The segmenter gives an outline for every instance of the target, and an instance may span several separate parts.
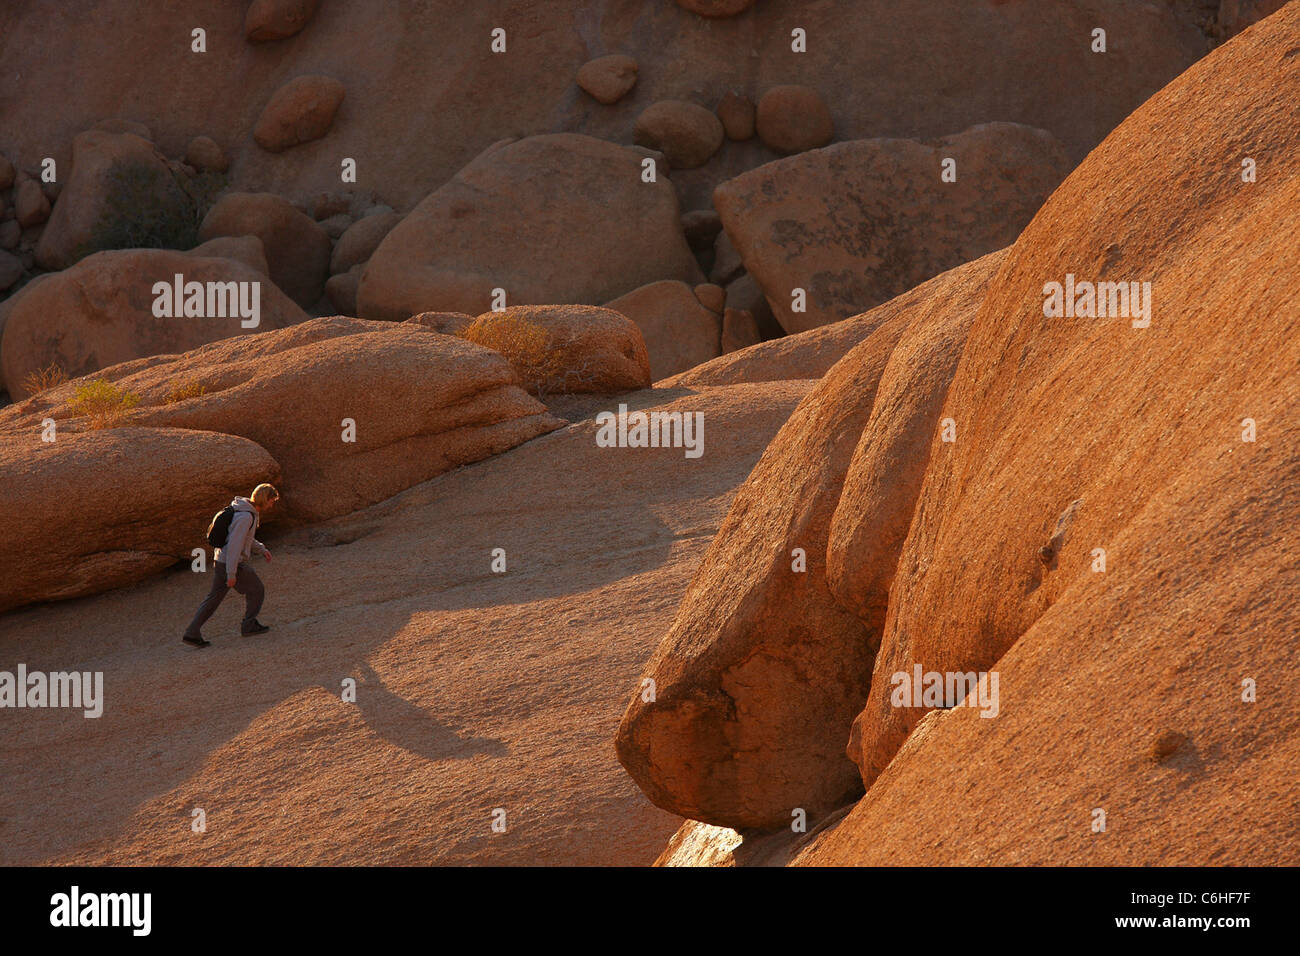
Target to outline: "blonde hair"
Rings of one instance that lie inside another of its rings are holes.
[[[268,483],[262,483],[255,487],[251,494],[250,499],[255,505],[260,507],[269,501],[273,501],[278,500],[280,496],[275,487]]]

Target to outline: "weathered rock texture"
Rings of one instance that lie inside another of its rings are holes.
[[[817,91],[806,86],[792,85],[780,85],[767,90],[757,104],[755,119],[755,129],[761,140],[769,147],[782,154],[792,154],[825,146],[831,141],[834,131],[833,121],[825,102]]]
[[[716,109],[716,113],[722,123],[727,137],[734,141],[744,141],[754,137],[756,129],[756,109],[754,103],[745,95],[732,90],[723,95]]]
[[[635,84],[638,76],[638,65],[635,59],[624,55],[614,54],[595,59],[585,64],[577,73],[576,80],[580,87],[598,101],[607,105],[615,103],[627,94]]]
[[[212,502],[247,493],[257,482],[278,480],[278,465],[263,448],[243,438],[203,431],[133,427],[76,433],[58,433],[54,442],[43,442],[39,424],[20,433],[6,433],[0,444],[0,485],[8,490],[0,499],[0,518],[8,532],[0,549],[0,612],[25,604],[78,597],[132,584],[191,556],[193,548],[206,548],[204,533]]]
[[[148,359],[104,370],[101,376],[141,398],[128,423],[219,432],[245,437],[265,447],[282,466],[282,508],[290,520],[323,520],[373,504],[430,477],[512,447],[561,424],[516,385],[512,370],[502,355],[450,336],[433,335],[419,327],[335,317],[313,320],[287,329],[215,343],[182,355]],[[41,417],[70,418],[66,403],[75,381],[0,413],[0,430],[36,428]],[[193,398],[168,402],[177,387],[203,390]],[[354,424],[355,441],[347,441],[347,419]]]
[[[508,305],[559,303],[600,304],[649,282],[672,277],[696,285],[703,279],[682,234],[678,206],[671,186],[662,175],[655,183],[642,183],[640,152],[572,133],[527,138],[486,152],[413,210],[386,236],[370,259],[360,284],[358,308],[366,318],[402,320],[423,311],[460,311],[478,315],[492,308],[494,289],[504,289]]]
[[[182,274],[187,282],[259,282],[260,331],[274,330],[306,320],[307,315],[266,279],[265,275],[234,259],[200,257],[168,250],[122,250],[97,253],[29,288],[25,287],[6,320],[0,351],[0,366],[14,398],[27,397],[24,379],[33,372],[55,363],[70,377],[81,376],[115,364],[154,355],[182,352],[215,340],[248,334],[234,308],[227,308],[227,317],[157,317],[154,312],[156,282],[174,285],[175,274]]]
[[[233,259],[242,263],[269,278],[269,268],[261,240],[256,236],[224,236],[206,241],[189,250],[187,254],[193,257]]]
[[[930,294],[909,309],[909,327],[897,344],[879,384],[871,414],[852,459],[834,516],[827,548],[827,576],[830,589],[842,606],[858,615],[877,638],[883,626],[894,574],[930,458],[933,439],[941,427],[940,413],[972,323],[1007,253],[1005,249],[947,273],[920,288]]]
[[[196,133],[209,136],[228,150],[236,189],[278,192],[298,201],[338,187],[340,157],[361,158],[364,180],[381,184],[393,208],[408,210],[501,138],[569,130],[628,144],[641,106],[665,99],[699,97],[709,107],[729,89],[756,101],[772,86],[798,82],[817,89],[828,105],[839,141],[876,137],[934,139],[991,117],[1047,129],[1063,142],[1075,164],[1131,111],[1209,49],[1186,4],[1135,4],[1128,0],[1082,0],[1066,5],[1023,2],[992,5],[961,0],[860,0],[851,4],[806,0],[758,3],[741,16],[705,21],[675,3],[618,4],[571,0],[504,5],[433,0],[418,4],[322,3],[302,33],[271,45],[243,43],[247,5],[211,2],[202,9],[211,53],[196,56],[187,42],[196,14],[184,5],[153,7],[145,21],[138,0],[95,0],[96,17],[62,23],[58,43],[67,56],[50,56],[51,18],[44,4],[17,4],[0,39],[0,62],[22,79],[23,96],[7,99],[4,150],[18,166],[34,165],[57,142],[132,103],[146,104],[157,144],[168,156],[179,156]],[[327,72],[345,84],[354,110],[323,140],[293,149],[292,158],[262,150],[249,135],[265,103],[299,68]],[[574,87],[575,74],[594,54],[627,54],[644,65],[631,102],[607,109]],[[753,140],[697,170],[673,176],[690,209],[704,206],[715,184],[774,157]],[[1087,40],[1098,23],[1107,27],[1112,53],[1093,54]],[[494,55],[487,39],[495,26],[507,30],[510,52]],[[793,24],[808,30],[808,52],[790,53]],[[77,83],[68,83],[68,59],[78,62]]]
[[[1300,5],[1291,5],[1214,52],[1137,111],[1056,193],[1012,249],[976,320],[942,414],[956,419],[957,443],[936,445],[896,576],[870,700],[857,721],[852,749],[872,792],[808,861],[871,863],[886,859],[881,829],[888,826],[891,863],[1283,863],[1296,846],[1293,775],[1300,716],[1284,694],[1243,701],[1243,681],[1295,670],[1300,579],[1298,418],[1300,348],[1290,287],[1276,278],[1300,269],[1300,250],[1287,232],[1300,210],[1300,177],[1289,162],[1300,140],[1294,109],[1275,92],[1300,82]],[[891,708],[886,691],[890,675],[918,664],[928,671],[1000,672],[1000,711],[995,720],[967,707],[918,721],[925,708]],[[1151,282],[1153,306],[1149,328],[1130,319],[1045,317],[1043,286],[1070,273],[1087,280]],[[1273,174],[1242,182],[1242,154]],[[1187,740],[1162,757],[1156,743],[1176,733]],[[1106,834],[1092,833],[1093,810],[1109,814]],[[1133,160],[1156,137],[1163,148]],[[931,838],[941,816],[946,838]]]
[[[293,78],[277,91],[266,104],[253,131],[253,136],[258,145],[271,152],[281,152],[295,146],[321,138],[328,133],[345,95],[345,87],[335,78],[318,75],[306,75]]]
[[[867,140],[843,143],[762,166],[718,187],[713,198],[729,237],[787,332],[803,331],[865,311],[946,270],[1010,244],[1070,168],[1060,144],[1046,132],[1012,124],[992,122],[929,144],[906,140]],[[942,161],[955,158],[957,182],[942,182]],[[806,311],[795,311],[797,288],[806,294]]]
[[[131,133],[90,130],[73,138],[72,165],[63,190],[37,246],[37,262],[47,270],[65,269],[87,255],[103,250],[139,247],[187,247],[196,230],[196,211],[194,201],[169,167],[166,157],[146,139]]]
[[[663,152],[672,168],[689,169],[701,166],[723,145],[724,133],[722,123],[716,115],[698,104],[680,100],[665,100],[652,104],[638,117],[634,133],[634,140],[637,144]]]
[[[1255,23],[1280,9],[1289,0],[1221,0],[1217,20],[1218,27],[1224,38],[1231,38]]]
[[[461,332],[474,322],[475,317],[464,313],[448,312],[427,312],[415,315],[406,320],[407,324],[418,325],[445,334],[457,334]]]
[[[342,233],[334,247],[330,262],[331,274],[343,273],[358,265],[365,264],[385,237],[403,219],[400,214],[393,212],[363,217],[351,225]]]
[[[357,312],[356,301],[363,265],[357,265],[345,272],[331,276],[325,286],[326,297],[337,314],[345,316],[355,316]]]
[[[184,156],[185,162],[199,172],[225,172],[229,167],[229,161],[224,152],[218,144],[208,136],[198,136],[191,140],[186,148]]]
[[[718,314],[705,306],[690,287],[680,281],[666,280],[644,286],[608,303],[605,307],[629,317],[640,329],[649,357],[651,381],[656,381],[694,367],[719,355],[721,351],[721,320]],[[703,287],[714,289],[720,297],[722,290],[714,286]]]
[[[649,358],[644,340],[636,324],[629,318],[608,308],[577,305],[541,305],[514,307],[483,315],[481,319],[519,320],[545,330],[548,337],[548,350],[557,358],[557,367],[541,381],[521,381],[522,385],[535,393],[545,395],[582,393],[611,394],[647,387],[651,381]]]
[[[713,385],[793,379],[819,379],[852,349],[867,338],[889,317],[920,311],[929,312],[946,309],[955,313],[968,312],[978,308],[984,287],[996,272],[1001,258],[993,254],[942,274],[866,313],[826,326],[768,341],[719,357],[660,383],[663,387]]]
[[[1289,550],[1282,542],[1244,562],[1241,541],[1269,539],[1286,508],[1261,486],[1284,487],[1287,404],[1297,397],[1267,370],[1284,368],[1296,346],[1285,342],[1288,310],[1271,275],[1298,255],[1294,243],[1271,242],[1296,209],[1300,177],[1278,174],[1250,184],[1211,167],[1238,168],[1243,142],[1262,169],[1300,136],[1300,127],[1270,91],[1300,79],[1300,63],[1285,53],[1298,34],[1299,9],[1212,55],[1139,110],[1072,177],[1015,245],[978,318],[944,412],[956,422],[958,442],[937,448],[892,598],[890,619],[871,699],[855,726],[854,750],[868,782],[879,775],[921,713],[888,705],[887,675],[919,663],[927,670],[986,670],[1035,626],[1103,636],[1135,628],[1159,644],[1157,621],[1178,618],[1181,640],[1250,640],[1279,628],[1273,603],[1220,615],[1230,595],[1204,592],[1192,614],[1178,612],[1182,590],[1172,584],[1132,591],[1118,620],[1099,611],[1139,582],[1174,573],[1207,583],[1232,568],[1235,591],[1266,578],[1276,592]],[[1064,280],[1068,272],[1090,281],[1150,282],[1154,305],[1150,328],[1135,328],[1130,318],[1045,318],[1044,283]],[[1039,555],[1067,507],[1081,500],[1063,544],[1046,567]],[[1127,159],[1137,143],[1158,135],[1166,147],[1140,164]],[[1223,272],[1221,264],[1242,254],[1271,267]],[[1246,416],[1262,423],[1259,442],[1240,441]],[[1094,547],[1108,553],[1106,573],[1092,572]],[[1239,317],[1229,326],[1213,318],[1223,308]],[[911,573],[924,556],[925,574]]]
[[[866,695],[875,641],[861,620],[839,607],[828,590],[825,575],[826,543],[834,508],[859,435],[868,418],[877,384],[909,316],[892,316],[833,369],[800,404],[741,489],[680,606],[676,621],[644,672],[654,683],[654,700],[638,694],[628,708],[615,740],[621,762],[654,803],[684,816],[730,827],[775,828],[789,824],[798,809],[813,817],[834,808],[861,790],[855,769],[844,753],[849,723]]]
[[[262,241],[272,279],[279,288],[305,310],[312,308],[321,297],[328,274],[332,248],[330,239],[321,226],[282,197],[268,193],[227,193],[207,212],[199,229],[199,239],[204,241],[221,236],[255,235]]]

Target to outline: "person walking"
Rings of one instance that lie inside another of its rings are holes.
[[[241,634],[248,636],[264,633],[270,629],[256,620],[264,599],[264,585],[247,562],[253,554],[262,555],[269,563],[272,554],[255,536],[262,516],[271,510],[280,497],[278,492],[271,484],[263,483],[257,486],[249,497],[235,497],[228,508],[214,518],[213,525],[228,519],[229,529],[222,545],[217,547],[214,556],[214,571],[210,591],[200,605],[182,638],[185,643],[200,648],[212,644],[201,636],[201,628],[217,609],[232,588],[246,597],[245,613],[241,625]]]

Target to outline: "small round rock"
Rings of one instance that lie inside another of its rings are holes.
[[[599,102],[607,105],[615,103],[629,93],[638,79],[638,65],[635,59],[627,55],[613,54],[592,60],[582,66],[578,71],[576,79],[579,86]]]

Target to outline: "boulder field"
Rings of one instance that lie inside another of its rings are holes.
[[[272,281],[303,309],[311,309],[321,297],[329,271],[332,249],[330,238],[321,226],[283,197],[269,193],[250,193],[230,192],[222,196],[207,212],[198,230],[199,241],[205,241],[220,237],[256,236],[262,241]]]
[[[5,151],[22,167],[67,148],[67,137],[132,103],[147,107],[155,142],[168,156],[181,156],[194,136],[207,135],[229,153],[232,189],[273,191],[298,202],[338,187],[340,158],[356,158],[361,182],[380,183],[394,208],[408,210],[502,137],[573,131],[628,145],[643,109],[662,100],[684,100],[713,112],[730,90],[756,104],[774,87],[800,85],[813,89],[825,103],[839,142],[873,137],[933,139],[991,117],[1045,129],[1060,140],[1075,164],[1134,108],[1206,52],[1210,44],[1189,4],[1137,4],[1124,0],[1082,0],[1064,6],[1035,3],[971,3],[966,0],[867,0],[843,5],[811,0],[750,4],[742,0],[628,5],[584,0],[512,3],[502,8],[453,0],[431,0],[413,7],[305,2],[205,3],[198,9],[159,7],[142,19],[136,0],[95,0],[95,18],[58,20],[61,48],[79,63],[78,83],[69,85],[61,58],[48,57],[51,15],[44,3],[18,5],[0,38],[0,61],[22,79],[25,95],[7,103]],[[251,135],[265,106],[287,81],[305,74],[325,74],[342,83],[347,95],[327,137],[278,153],[265,151]],[[673,175],[686,209],[703,207],[716,184],[780,155],[755,138],[724,145],[705,166]],[[579,86],[578,72],[593,58],[627,56],[641,65],[634,90],[612,105],[601,104]],[[198,15],[208,33],[209,53],[196,56],[188,41]],[[1107,29],[1111,51],[1103,56],[1090,50],[1091,31],[1101,23]],[[791,51],[793,24],[807,31],[806,53]],[[493,53],[489,37],[496,26],[506,30],[506,52]],[[687,6],[728,13],[705,19]]]
[[[797,379],[820,379],[855,346],[865,340],[888,315],[911,311],[926,303],[945,303],[948,309],[960,313],[971,312],[978,307],[988,282],[1003,259],[1000,254],[991,254],[944,273],[866,313],[813,329],[763,342],[714,358],[663,380],[662,386],[694,386]]]
[[[721,308],[716,298],[723,292],[715,286],[704,285],[693,289],[682,281],[664,280],[636,289],[606,304],[607,308],[625,315],[635,323],[641,332],[648,354],[650,376],[656,381],[681,373],[717,357],[721,352],[722,326]],[[702,293],[715,307],[706,306],[700,297]]]

